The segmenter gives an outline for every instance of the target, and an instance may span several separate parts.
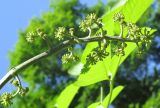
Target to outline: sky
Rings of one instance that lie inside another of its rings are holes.
[[[41,15],[41,13],[46,11],[49,10],[50,0],[46,0],[42,1],[38,0],[1,0],[0,3],[0,79],[4,76],[9,69],[9,65],[8,52],[14,50],[16,43],[18,40],[18,31],[20,30],[24,30],[27,26],[32,18],[36,16],[36,17]],[[98,0],[80,0],[81,3],[90,6],[96,4]],[[1,93],[7,90],[12,89],[12,88],[7,86],[0,90],[0,94]],[[106,0],[101,0],[105,3],[106,3]]]
[[[43,2],[39,0],[1,0],[0,3],[0,41],[0,78],[2,78],[8,70],[9,65],[8,52],[14,50],[14,48],[18,39],[18,31],[21,30],[25,29],[25,28],[29,23],[30,19],[34,16],[39,16],[41,12],[46,11],[49,9],[49,0],[45,0],[45,2]]]

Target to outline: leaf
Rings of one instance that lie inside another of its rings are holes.
[[[122,12],[126,17],[127,15],[126,19],[125,17],[126,21],[130,21],[134,23],[138,21],[145,11],[146,9],[147,11],[147,8],[151,5],[154,0],[128,0],[124,6],[123,7]]]
[[[114,100],[124,88],[124,86],[117,86],[117,87],[113,89],[112,95],[110,103],[111,104]],[[111,94],[108,94],[104,100],[102,104],[104,107],[107,107],[107,104],[109,100],[109,95]]]
[[[89,71],[84,74],[81,74],[76,82],[77,85],[81,86],[85,86],[96,83],[97,82],[104,80],[108,80],[108,72],[110,72],[109,67],[108,67],[111,60],[111,56],[110,56],[106,58],[102,61],[97,62],[96,65],[92,65],[89,70]],[[111,50],[110,47],[111,49],[110,44],[106,50],[108,52],[112,51]],[[88,45],[91,45],[96,44],[94,43],[90,44]],[[84,56],[86,56],[85,53]],[[86,52],[88,52],[87,50]]]
[[[63,93],[62,91],[59,97],[58,96],[57,103],[54,105],[57,106],[59,108],[68,108],[71,102],[78,91],[80,87],[78,86],[74,83],[66,87],[63,91]]]
[[[120,29],[118,25],[114,22],[112,18],[114,13],[121,11],[123,12],[125,16],[127,21],[136,22],[149,6],[150,6],[153,1],[154,0],[127,0],[129,1],[122,2],[110,12],[103,16],[102,18],[105,25],[104,25],[106,30],[107,30],[109,35],[115,35],[113,34],[118,33],[119,28]],[[95,67],[99,69],[96,69],[96,71],[98,70],[101,75],[99,76],[103,75],[107,75],[107,73],[111,72],[114,78],[116,71],[118,67],[129,55],[136,47],[137,46],[133,43],[129,43],[128,41],[127,45],[127,48],[125,50],[125,56],[121,57],[120,61],[117,65],[118,58],[117,56],[113,56],[111,60],[108,60],[107,64],[105,64],[105,67],[104,66],[104,64],[101,63],[101,66],[99,63],[99,68],[96,64]],[[93,69],[88,71],[85,78],[85,75],[80,76],[79,81],[80,84],[80,80],[83,82],[91,76],[92,79],[93,77],[93,80],[90,80],[87,84],[87,80],[84,85],[87,85],[91,84],[104,80],[104,77],[98,78],[97,73],[96,75],[95,69],[96,68],[92,67]],[[81,62],[82,61],[84,63],[87,56],[93,48],[94,48],[99,44],[95,43],[91,43],[87,45],[82,56]],[[106,74],[104,74],[102,71],[101,73],[101,68],[105,68],[106,68]],[[139,12],[134,12],[132,15],[132,12],[133,10]],[[106,57],[107,58],[111,58],[111,53],[110,56]],[[143,2],[145,2],[144,6],[142,7]],[[137,6],[134,6],[135,5]],[[91,72],[92,71],[94,72]]]
[[[117,60],[118,60],[116,56],[113,56],[111,60],[111,56],[106,57],[104,61],[103,62],[101,61],[96,64],[97,65],[92,66],[90,70],[85,74],[80,75],[80,76],[76,82],[75,84],[69,86],[63,91],[58,99],[58,100],[57,104],[61,106],[58,108],[67,108],[69,105],[71,101],[77,92],[79,88],[79,86],[85,86],[96,83],[103,80],[107,80],[107,73],[111,71],[114,76],[115,76],[117,68],[126,58],[136,47],[133,43],[127,43],[128,46],[127,47],[125,50],[126,55],[122,57],[121,56],[120,62],[115,67],[115,64],[117,64]],[[108,31],[108,35],[113,35],[120,32],[118,24],[114,23],[112,19],[114,13],[121,11],[125,16],[127,22],[128,21],[135,23],[145,11],[151,4],[154,1],[152,0],[126,0],[125,2],[121,2],[121,4],[116,7],[108,13],[106,14],[102,17],[104,24],[104,28]],[[97,43],[91,43],[87,45],[83,53],[81,60],[82,63],[86,63],[86,61],[85,61],[87,56],[94,47],[95,49]],[[112,102],[115,98],[123,88],[121,86],[117,88],[119,89],[114,89],[115,94],[113,95],[111,100]],[[107,96],[104,101],[103,104],[105,106],[108,100]],[[78,86],[74,85],[77,84]],[[142,5],[143,3],[143,7]]]
[[[98,61],[96,65],[92,66],[88,72],[84,74],[81,74],[76,82],[77,85],[81,86],[85,86],[96,83],[97,82],[104,80],[107,80],[108,79],[107,75],[107,71],[105,67],[104,69],[104,65],[103,61]]]
[[[82,67],[83,69],[83,65],[80,61],[79,63],[71,67],[68,71],[69,74],[73,76],[78,76],[81,72]]]
[[[119,59],[119,56],[113,56],[112,60],[111,61],[110,68],[113,76],[114,78],[116,73],[117,73],[116,69],[117,70],[119,65],[123,63],[123,62],[129,55],[136,47],[136,44],[134,43],[127,42],[127,47],[125,49],[125,55],[120,57]],[[119,63],[116,61],[120,60]]]
[[[118,95],[124,88],[123,86],[117,86],[117,87],[113,89],[112,96],[110,101],[110,105]],[[111,94],[108,94],[103,101],[102,104],[103,107],[106,108],[109,100],[109,95]],[[96,102],[92,104],[87,108],[97,108],[98,105],[99,107],[100,103],[101,102]]]
[[[149,6],[151,5],[154,0],[125,0],[125,1],[120,4],[122,5],[119,5],[114,8],[108,13],[107,13],[102,17],[103,21],[104,25],[105,23],[104,28],[109,32],[106,32],[110,35],[113,35],[119,31],[119,27],[113,20],[113,18],[112,20],[114,14],[120,11],[121,12],[124,14],[125,18],[125,20],[133,23],[136,23],[138,20]],[[143,3],[143,7],[142,5]]]
[[[83,53],[81,59],[81,61],[84,65],[86,62],[86,58],[88,54],[92,51],[92,49],[98,46],[98,43],[96,42],[91,42],[93,43],[88,43]]]
[[[140,17],[151,4],[154,1],[152,0],[128,0],[128,2],[127,0],[123,6],[121,5],[115,9],[110,12],[110,13],[103,16],[103,22],[105,22],[106,23],[105,28],[110,32],[107,32],[111,35],[114,35],[115,33],[119,33],[118,30],[119,32],[119,27],[116,25],[112,19],[113,15],[114,14],[119,11],[120,11],[124,14],[125,18],[126,21],[133,22],[133,23],[137,22]],[[119,64],[120,65],[129,55],[136,47],[137,46],[133,43],[127,43],[127,48],[125,50],[125,56],[122,56]],[[118,68],[117,62],[118,58],[117,56],[114,56],[111,61],[112,61],[111,66],[111,71],[113,75],[114,76],[115,76],[117,68]],[[155,32],[155,31],[156,30],[152,31]],[[142,5],[143,3],[143,7]]]

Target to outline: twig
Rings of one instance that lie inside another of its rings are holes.
[[[17,74],[16,77],[15,77],[18,82],[19,86],[18,88],[17,86],[17,91],[11,96],[14,97],[19,93],[20,89],[21,85],[22,87],[21,82]]]
[[[73,39],[64,41],[57,46],[55,47],[53,47],[49,50],[39,54],[29,59],[15,67],[8,71],[6,75],[0,80],[0,89],[12,78],[17,74],[23,69],[40,60],[41,59],[45,58],[53,54],[55,54],[67,47],[71,45],[77,44],[79,43],[83,43],[94,42],[103,41],[104,39],[109,40],[114,40],[126,42],[132,42],[136,43],[138,41],[136,40],[132,40],[127,38],[123,38],[116,36],[106,36],[100,37],[96,36],[92,36],[90,37],[78,38],[78,42],[76,39]]]

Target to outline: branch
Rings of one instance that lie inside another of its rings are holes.
[[[134,43],[138,41],[136,40],[132,40],[127,38],[123,38],[116,36],[102,36],[104,37],[92,36],[94,37],[89,37],[81,38],[73,39],[64,41],[55,47],[54,47],[49,50],[39,54],[29,59],[15,67],[8,71],[6,75],[0,80],[0,89],[12,78],[17,74],[23,69],[40,60],[41,59],[45,58],[53,54],[55,54],[59,52],[69,46],[72,45],[80,43],[84,43],[93,42],[103,41],[104,39],[109,40],[114,40],[126,42],[134,42]]]

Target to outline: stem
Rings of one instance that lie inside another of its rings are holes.
[[[111,79],[109,83],[110,88],[109,93],[109,98],[107,106],[107,108],[109,108],[110,103],[111,101],[113,89],[114,83],[115,82]]]
[[[109,82],[110,91],[109,89],[109,100],[108,101],[107,108],[109,108],[109,106],[111,102],[112,94],[114,85],[114,81],[115,75],[113,77],[111,74]],[[121,60],[121,57],[123,56],[119,56],[117,63],[117,67],[115,71],[115,73],[116,73]]]
[[[92,37],[91,36],[92,31],[91,28],[88,28],[89,33],[88,36],[88,37]]]
[[[16,80],[17,80],[19,85],[16,92],[11,96],[14,97],[19,93],[20,89],[20,87],[22,87],[21,81],[20,80],[18,76],[19,75],[15,76]]]
[[[123,38],[123,25],[121,23],[120,27],[121,33],[120,32],[120,37]]]
[[[22,87],[22,84],[20,79],[18,75],[16,75],[16,79],[17,79],[20,87]]]
[[[100,92],[100,104],[102,104],[103,100],[103,88],[101,83]]]
[[[115,40],[125,42],[131,42],[135,43],[139,41],[135,39],[133,40],[127,38],[123,38],[116,36],[102,36],[104,37],[95,36],[93,37],[90,37],[78,38],[78,41],[74,39],[64,41],[58,45],[53,47],[50,49],[33,57],[29,59],[15,67],[8,71],[4,77],[3,75],[3,77],[0,81],[0,89],[12,78],[21,71],[27,67],[42,59],[54,54],[58,54],[57,53],[71,45],[74,45],[78,43],[86,43],[92,42],[103,41],[105,39],[111,40]]]

